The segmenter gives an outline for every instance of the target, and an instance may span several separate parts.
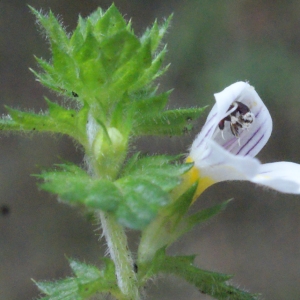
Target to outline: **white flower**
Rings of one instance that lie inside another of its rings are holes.
[[[198,187],[197,196],[206,188],[212,184],[217,182],[229,180],[246,180],[269,187],[281,192],[287,193],[300,194],[300,165],[290,162],[280,162],[261,164],[255,157],[267,142],[272,132],[272,120],[268,110],[253,87],[245,82],[237,82],[224,89],[223,91],[214,95],[216,103],[208,115],[206,122],[201,131],[192,144],[187,161],[193,161],[195,165],[192,171],[189,175],[190,181],[194,181],[200,178]]]

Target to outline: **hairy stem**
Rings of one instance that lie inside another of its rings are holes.
[[[106,240],[110,256],[114,262],[118,286],[124,297],[118,299],[120,300],[139,300],[139,293],[136,275],[134,271],[132,255],[129,249],[126,236],[123,227],[117,223],[114,217],[108,213],[103,212],[99,212],[99,219],[101,223],[103,234]],[[126,151],[126,147],[116,148],[116,144],[112,144],[111,149],[107,149],[111,155],[112,152],[114,157],[118,157],[117,162],[112,160],[112,158],[102,153],[101,145],[103,147],[101,137],[99,145],[96,144],[99,131],[101,128],[90,112],[87,125],[87,134],[89,143],[89,147],[87,152],[86,161],[91,174],[96,177],[101,177],[104,173],[107,178],[112,179],[116,177],[116,171],[123,161]],[[101,159],[96,160],[100,156]]]
[[[127,238],[122,227],[117,223],[113,216],[109,215],[108,213],[100,212],[99,215],[101,222],[103,231],[103,235],[105,236],[109,251],[111,257],[115,264],[117,281],[118,285],[126,300],[139,300],[139,291],[138,291],[136,275],[133,268],[133,260],[127,244]]]

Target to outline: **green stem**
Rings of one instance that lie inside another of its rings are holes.
[[[96,177],[102,177],[103,175],[107,178],[114,179],[126,155],[127,145],[127,140],[123,142],[123,138],[119,131],[111,129],[109,137],[107,141],[108,132],[105,140],[99,133],[102,130],[98,123],[90,112],[87,125],[87,133],[89,144],[86,152],[87,154],[86,160],[89,166],[90,172]],[[114,263],[118,286],[123,296],[118,298],[121,300],[139,300],[139,293],[136,275],[134,271],[134,265],[131,253],[128,246],[126,235],[123,228],[115,219],[111,214],[103,212],[99,212],[99,219],[101,223],[104,237],[105,237],[107,244],[109,253]],[[121,147],[119,139],[121,141]]]
[[[114,217],[107,213],[101,212],[100,211],[99,215],[102,226],[103,231],[103,235],[105,236],[109,252],[111,257],[115,264],[117,281],[118,285],[126,300],[139,300],[139,293],[137,285],[137,280],[136,275],[133,269],[133,260],[127,244],[127,238],[123,229],[116,221]]]

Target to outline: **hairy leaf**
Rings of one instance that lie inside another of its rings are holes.
[[[125,176],[115,181],[90,177],[85,171],[76,165],[68,164],[59,164],[57,170],[45,172],[38,176],[45,181],[39,185],[44,190],[59,195],[60,199],[68,203],[85,205],[89,208],[97,209],[110,212],[115,215],[118,221],[125,226],[135,229],[142,229],[150,223],[156,216],[161,208],[167,205],[170,200],[169,191],[175,187],[180,181],[179,176],[190,168],[190,164],[176,165],[170,165],[166,163],[175,158],[159,156],[155,159],[154,157],[144,159],[144,164],[139,163],[143,169],[139,176],[138,169],[132,168],[131,172],[128,171]],[[155,162],[163,165],[155,166]],[[153,164],[149,165],[152,160]]]
[[[47,99],[46,100],[49,110],[45,113],[37,114],[29,112],[23,112],[7,107],[11,119],[2,119],[3,125],[5,130],[10,130],[10,125],[12,130],[16,128],[20,130],[31,131],[43,131],[60,133],[69,135],[84,144],[86,143],[85,128],[87,117],[87,110],[85,106],[79,111],[72,109],[67,109]]]
[[[226,283],[228,280],[232,278],[232,276],[204,270],[197,268],[193,263],[196,256],[167,256],[164,247],[163,249],[158,250],[151,263],[139,266],[140,276],[145,276],[145,278],[149,278],[160,273],[171,274],[182,278],[199,289],[201,293],[209,295],[220,300],[258,300],[258,295],[251,294]]]
[[[53,57],[51,62],[47,63],[39,58],[38,62],[45,73],[34,72],[42,84],[65,95],[71,95],[72,90],[79,95],[79,101],[87,102],[91,105],[101,105],[101,109],[106,109],[105,114],[110,112],[111,104],[121,99],[125,93],[132,93],[143,89],[159,76],[162,58],[162,54],[158,54],[160,63],[158,65],[156,50],[169,24],[170,18],[160,27],[156,23],[140,38],[134,35],[129,23],[125,20],[116,7],[113,5],[106,11],[99,9],[86,18],[79,18],[78,25],[72,34],[67,34],[64,29],[51,12],[47,14],[43,14],[31,8],[42,28],[43,27],[50,42]]]
[[[120,223],[128,227],[136,229],[142,229],[152,221],[157,214],[159,209],[164,206],[169,202],[169,196],[167,192],[163,191],[158,185],[154,184],[147,180],[143,178],[139,178],[127,176],[117,181],[116,183],[121,190],[125,199],[119,206],[116,215],[117,218]]]
[[[105,179],[96,179],[92,178],[82,169],[74,165],[58,165],[63,170],[60,170],[45,172],[37,176],[42,178],[45,182],[40,184],[41,188],[49,192],[59,195],[60,199],[72,204],[83,204],[88,207],[105,211],[115,211],[120,203],[124,199],[121,192],[114,183]]]
[[[112,295],[119,296],[120,292],[117,286],[115,275],[114,263],[108,259],[104,259],[104,267],[100,269],[90,265],[85,264],[75,260],[70,260],[70,265],[75,275],[76,276],[54,282],[36,282],[37,287],[47,296],[39,299],[43,300],[82,300],[99,293],[111,293]]]
[[[143,157],[139,159],[135,156],[130,160],[126,166],[123,171],[124,176],[129,175],[132,177],[145,179],[158,186],[165,191],[170,191],[178,185],[182,180],[180,176],[187,172],[191,168],[193,164],[188,164],[170,163],[176,160],[179,156],[168,156],[160,155],[158,156],[153,156]]]
[[[200,116],[203,111],[206,107],[202,108],[181,109],[173,110],[168,110],[154,116],[152,115],[141,116],[140,120],[136,120],[136,124],[134,128],[134,134],[139,135],[180,135],[192,129],[192,121]]]

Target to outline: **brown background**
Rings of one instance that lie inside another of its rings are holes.
[[[258,157],[264,162],[283,160],[300,162],[299,140],[300,78],[300,1],[200,0],[196,1],[154,0],[116,0],[115,4],[128,19],[132,18],[135,31],[140,34],[157,18],[161,20],[174,12],[173,23],[165,40],[168,44],[167,62],[171,62],[171,68],[161,81],[161,90],[176,88],[171,96],[171,107],[213,104],[213,93],[238,80],[249,80],[264,100],[273,116],[274,130],[270,140]],[[0,206],[8,205],[11,213],[0,216],[0,300],[31,299],[39,295],[31,279],[40,280],[56,279],[71,275],[66,257],[72,257],[96,264],[105,251],[104,242],[98,243],[101,232],[96,224],[91,224],[80,210],[56,202],[56,198],[38,190],[35,178],[29,176],[64,159],[80,163],[83,155],[67,137],[50,135],[2,135],[0,139]],[[283,195],[249,183],[231,182],[215,185],[205,192],[194,206],[193,210],[231,198],[235,199],[225,212],[204,226],[199,226],[169,250],[173,254],[199,254],[195,262],[201,267],[235,275],[233,282],[253,292],[262,292],[264,299],[281,300],[300,300],[300,241],[299,237],[300,221],[300,196]],[[41,86],[27,68],[36,66],[33,54],[39,57],[50,58],[47,44],[36,28],[34,18],[29,11],[27,4],[46,11],[50,9],[62,18],[68,30],[73,30],[79,13],[85,17],[99,6],[107,8],[111,1],[39,0],[0,0],[0,114],[5,113],[4,104],[21,109],[39,111],[45,108],[44,95],[55,101],[56,97]],[[171,277],[154,281],[146,289],[150,299],[210,299],[180,280]],[[205,117],[200,120],[192,133],[182,138],[148,138],[136,141],[137,148],[149,153],[174,153],[185,152],[204,122]],[[132,248],[136,249],[138,232],[128,231]]]

